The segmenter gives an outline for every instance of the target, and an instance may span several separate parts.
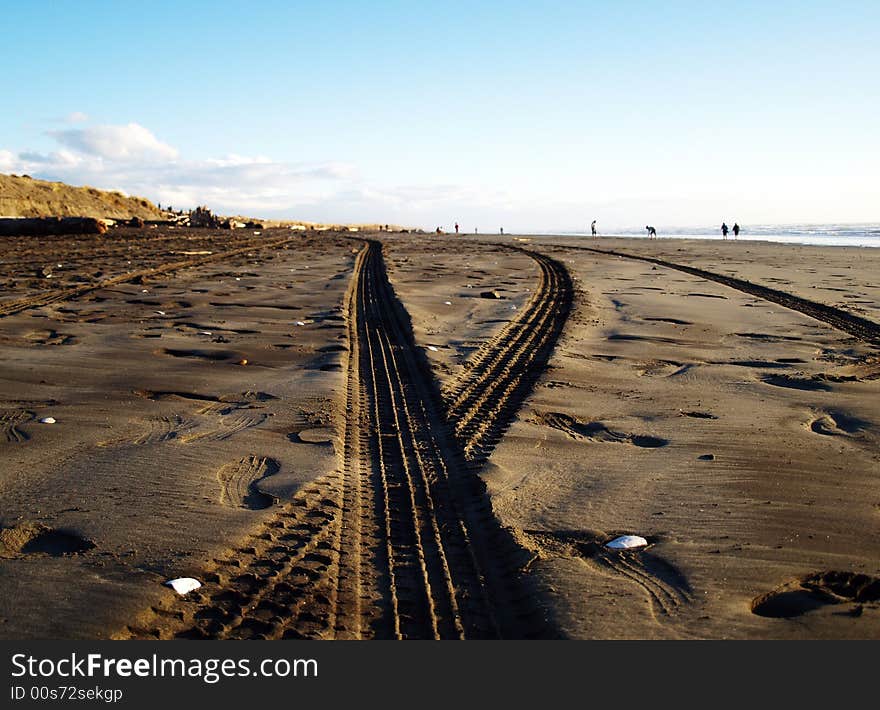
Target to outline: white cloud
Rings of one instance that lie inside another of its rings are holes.
[[[19,161],[15,154],[11,151],[3,149],[0,149],[0,171],[5,173],[14,172]]]
[[[83,112],[75,111],[68,114],[65,118],[65,122],[74,124],[75,123],[81,123],[85,122],[89,120],[89,116]]]
[[[178,151],[171,146],[158,140],[152,132],[137,123],[130,123],[126,125],[104,125],[81,129],[73,129],[50,131],[49,135],[56,139],[60,144],[80,153],[114,161],[127,160],[175,160],[178,156]]]

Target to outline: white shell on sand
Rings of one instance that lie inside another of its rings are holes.
[[[438,352],[438,348],[432,345],[428,345],[427,348],[429,350],[433,352]]]
[[[184,595],[202,586],[200,582],[193,578],[176,578],[166,582],[165,585],[172,587],[179,595]]]
[[[606,547],[612,549],[630,549],[647,546],[649,542],[643,537],[635,535],[623,535],[618,537],[606,544]]]
[[[445,301],[444,304],[447,305],[452,305],[451,301]]]
[[[296,321],[296,325],[299,326],[304,326],[305,324],[305,322],[301,321]]]
[[[163,316],[167,314],[164,311],[158,310],[154,312],[156,313],[155,314]]]
[[[40,423],[47,424],[52,424],[56,423],[56,419],[52,417],[47,417],[40,419]]]

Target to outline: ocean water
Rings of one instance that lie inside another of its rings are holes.
[[[880,222],[866,224],[829,224],[767,225],[744,225],[737,241],[758,240],[782,243],[827,246],[847,246],[880,248]],[[723,239],[719,227],[656,227],[659,238],[700,239]],[[605,236],[647,237],[646,230],[624,229],[610,232]],[[559,232],[560,235],[589,236],[589,232]],[[732,231],[727,239],[733,239]]]

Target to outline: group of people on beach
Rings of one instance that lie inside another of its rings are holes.
[[[456,235],[460,234],[460,225],[456,222],[454,225],[454,230]],[[438,226],[434,232],[438,235],[445,234],[442,228]],[[500,234],[503,235],[505,230],[501,227],[499,231]],[[475,226],[473,234],[479,234],[478,230]]]
[[[724,221],[721,226],[721,231],[724,239],[727,239],[730,230]],[[733,224],[732,230],[734,235],[734,239],[738,237],[740,231],[740,227],[737,222]]]
[[[740,226],[736,222],[733,226],[732,229],[728,227],[726,223],[723,222],[721,226],[722,235],[724,239],[727,239],[729,232],[732,231],[735,239],[737,238],[741,230]],[[657,237],[657,232],[655,227],[646,225],[645,229],[647,230],[649,240]],[[591,224],[591,233],[593,237],[598,237],[597,224],[597,220],[593,220]]]
[[[735,239],[737,238],[741,230],[737,222],[730,229],[724,221],[721,226],[721,231],[724,239],[727,239],[729,232],[732,231]],[[655,227],[646,225],[645,229],[647,230],[649,240],[657,237],[657,232]],[[598,237],[597,220],[594,219],[591,224],[591,233],[593,237]],[[459,223],[455,223],[454,227],[456,235],[460,233]],[[441,228],[437,226],[436,234],[442,234]],[[503,228],[500,228],[500,234],[504,234]],[[474,232],[476,235],[477,231],[475,228]]]
[[[648,237],[652,239],[657,237],[656,229],[652,226],[645,226],[648,233]],[[593,237],[598,237],[597,226],[597,220],[593,220],[591,224],[591,233]]]

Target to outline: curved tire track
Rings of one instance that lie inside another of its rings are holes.
[[[487,459],[531,390],[537,378],[544,369],[571,310],[573,299],[573,286],[568,272],[561,263],[547,256],[525,249],[508,247],[532,257],[541,269],[539,286],[527,304],[499,335],[483,346],[467,364],[467,372],[444,393],[448,406],[447,415],[468,461],[477,468]]]

